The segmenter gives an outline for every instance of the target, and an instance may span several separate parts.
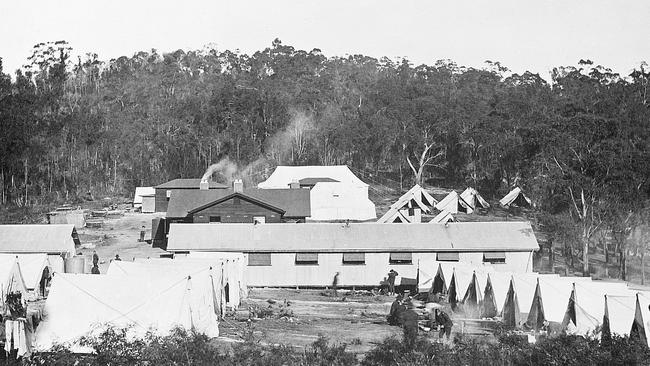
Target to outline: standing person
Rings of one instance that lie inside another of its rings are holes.
[[[396,277],[400,274],[393,269],[391,269],[388,274],[388,281],[389,293],[390,295],[394,295],[395,293],[395,283]]]
[[[408,349],[413,349],[417,338],[418,330],[418,315],[413,309],[413,303],[409,301],[407,303],[407,309],[401,316],[401,320],[404,333],[404,343]]]
[[[93,251],[93,255],[92,260],[94,268],[96,266],[98,266],[99,261],[99,257],[97,253],[95,252],[97,251]]]
[[[117,255],[116,253],[115,258],[114,260],[117,261],[121,261],[121,259],[118,253]]]
[[[442,338],[444,334],[448,340],[449,339],[453,325],[453,323],[451,319],[443,310],[439,309],[435,309],[436,314],[435,315],[436,322],[441,326],[439,334],[439,338]]]
[[[399,293],[396,298],[392,304],[387,320],[389,325],[399,325],[400,323],[402,313],[406,310],[406,307],[402,304],[403,296]]]
[[[140,242],[144,242],[145,240],[145,233],[146,229],[144,225],[143,225],[140,232],[140,237],[138,241]]]
[[[336,272],[332,283],[332,288],[334,296],[335,297],[339,296],[338,295],[337,289],[339,281],[339,272]]]
[[[99,269],[97,265],[94,265],[91,270],[91,274],[100,274],[100,273]]]

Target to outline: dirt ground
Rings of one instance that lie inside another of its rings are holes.
[[[401,328],[388,326],[385,320],[393,298],[388,296],[350,295],[341,292],[341,296],[334,298],[320,290],[271,289],[254,288],[237,311],[230,314],[220,323],[221,341],[227,343],[238,342],[248,339],[267,344],[280,344],[302,347],[310,345],[322,334],[335,343],[346,343],[351,351],[361,354],[369,350],[377,343],[389,336],[402,334]],[[78,230],[82,246],[76,252],[86,257],[86,272],[90,273],[93,251],[96,251],[100,258],[99,268],[101,273],[105,273],[117,253],[123,261],[137,258],[158,257],[165,252],[145,242],[138,242],[142,225],[147,229],[147,238],[150,238],[151,220],[164,214],[146,214],[127,211],[127,206],[117,208],[124,214],[107,216],[96,221],[101,221],[101,227],[97,228],[88,227]],[[264,318],[248,321],[250,307],[269,309],[271,315]],[[279,313],[281,308],[285,308],[283,316]]]
[[[119,215],[109,215],[105,217],[91,219],[102,223],[100,228],[87,227],[77,230],[82,245],[76,252],[86,257],[86,273],[91,271],[93,251],[96,251],[100,259],[99,265],[100,273],[105,273],[112,259],[118,254],[122,260],[132,260],[136,258],[159,257],[164,251],[157,248],[153,248],[146,242],[138,242],[141,228],[145,226],[146,237],[150,238],[152,219],[158,217],[164,217],[164,213],[146,214],[127,211],[128,207],[122,207],[116,211],[123,213]]]

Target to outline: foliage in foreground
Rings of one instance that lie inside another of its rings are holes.
[[[356,365],[366,366],[387,365],[607,365],[650,365],[650,349],[634,339],[616,337],[603,343],[593,338],[568,336],[544,340],[531,345],[522,337],[506,333],[497,340],[458,337],[450,344],[432,342],[421,336],[412,346],[395,337],[388,338],[368,352],[361,361],[343,344],[330,344],[323,335],[307,349],[300,350],[287,346],[267,346],[250,341],[225,347],[212,341],[205,336],[178,329],[164,337],[149,335],[142,340],[127,341],[126,331],[109,329],[97,337],[84,340],[84,344],[94,350],[93,354],[81,355],[72,353],[64,347],[57,347],[54,352],[36,354],[18,364],[27,365],[189,365]]]

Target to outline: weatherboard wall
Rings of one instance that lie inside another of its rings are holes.
[[[293,287],[297,286],[312,287],[322,287],[331,286],[334,274],[339,271],[339,285],[347,287],[355,286],[362,287],[378,287],[390,269],[396,270],[400,275],[397,281],[398,285],[402,277],[416,279],[417,274],[418,262],[424,267],[425,263],[435,263],[437,253],[412,253],[412,264],[393,264],[389,263],[390,253],[383,253],[365,253],[365,264],[343,264],[342,253],[318,253],[318,264],[296,264],[296,253],[271,253],[271,266],[255,265],[248,265],[248,256],[245,252],[245,279],[248,286],[261,287]],[[506,263],[494,264],[495,269],[500,271],[521,272],[530,272],[532,268],[532,257],[531,252],[507,252],[506,257]],[[459,254],[459,262],[478,265],[483,263],[483,252]]]
[[[277,212],[240,198],[235,197],[225,201],[208,207],[192,214],[194,223],[210,223],[210,217],[219,217],[221,223],[252,223],[254,217],[265,216],[265,223],[277,223],[281,222],[281,214]]]

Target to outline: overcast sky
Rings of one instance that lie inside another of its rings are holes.
[[[642,61],[650,61],[650,0],[520,0],[436,1],[334,0],[320,1],[298,0],[185,0],[181,1],[159,0],[0,0],[0,55],[3,59],[5,72],[12,71],[24,64],[34,43],[66,39],[78,54],[95,51],[104,60],[155,48],[163,52],[179,49],[198,49],[209,43],[216,44],[218,49],[237,49],[248,53],[268,47],[275,37],[297,48],[308,50],[319,47],[326,56],[353,54],[363,54],[375,57],[407,57],[416,64],[425,63],[431,64],[440,59],[451,59],[462,65],[480,67],[485,60],[499,61],[514,72],[533,71],[547,78],[550,68],[560,65],[575,65],[579,59],[590,59],[625,75]]]

